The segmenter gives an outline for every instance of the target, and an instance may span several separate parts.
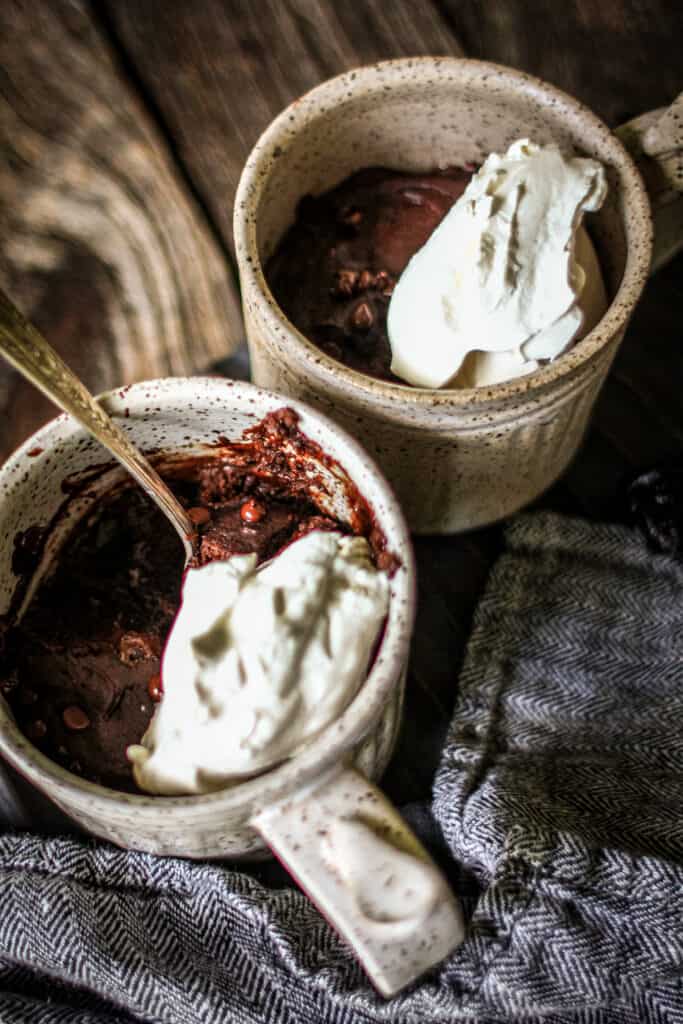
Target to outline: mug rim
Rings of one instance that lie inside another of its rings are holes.
[[[531,398],[554,382],[574,375],[625,329],[649,276],[653,239],[653,225],[650,204],[645,185],[635,163],[617,136],[593,111],[571,95],[540,78],[501,64],[467,58],[419,56],[387,60],[355,68],[323,81],[287,106],[262,132],[247,159],[239,181],[234,203],[233,232],[244,301],[269,330],[287,339],[313,375],[323,380],[333,394],[344,386],[367,401],[383,399],[396,405],[438,407],[450,406],[455,411],[496,404],[511,398]],[[365,88],[381,93],[389,77],[417,67],[434,74],[456,72],[466,84],[479,78],[483,83],[491,74],[518,92],[541,100],[543,106],[563,109],[573,119],[581,118],[614,151],[614,165],[619,171],[624,199],[622,217],[626,230],[626,261],[618,289],[601,319],[587,334],[556,359],[529,374],[494,385],[469,388],[425,388],[378,379],[342,364],[317,347],[288,319],[271,292],[262,267],[256,236],[256,212],[273,164],[281,154],[283,134],[291,135],[306,124],[311,115],[328,111],[337,98]],[[642,235],[635,246],[628,235],[629,224]]]
[[[273,768],[237,784],[203,794],[171,796],[121,791],[84,779],[68,771],[37,748],[19,729],[9,711],[0,703],[0,752],[18,772],[49,797],[54,783],[73,800],[85,796],[104,809],[125,804],[142,813],[181,810],[187,814],[214,804],[217,809],[231,810],[249,806],[260,799],[264,804],[274,802],[318,779],[337,764],[371,731],[393,689],[398,686],[407,662],[415,615],[416,581],[414,557],[407,524],[392,488],[364,448],[334,421],[307,404],[247,382],[210,376],[157,378],[111,389],[97,396],[125,429],[124,405],[132,413],[150,399],[145,390],[154,387],[158,404],[177,402],[184,395],[197,403],[199,390],[203,395],[220,392],[229,407],[240,406],[257,420],[285,405],[302,414],[302,420],[313,420],[327,439],[320,446],[337,460],[354,481],[354,472],[346,467],[347,454],[357,469],[367,474],[383,505],[376,518],[402,563],[392,580],[390,603],[382,639],[369,673],[344,711],[294,755]],[[0,467],[0,482],[15,471],[15,466],[34,463],[27,453],[38,445],[48,454],[60,443],[88,432],[64,412],[31,434]],[[378,504],[359,487],[374,513]],[[335,452],[325,446],[331,442]]]

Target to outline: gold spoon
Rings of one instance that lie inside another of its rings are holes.
[[[0,289],[0,352],[15,368],[35,385],[54,403],[72,416],[104,446],[127,470],[167,517],[179,535],[183,544],[187,563],[193,555],[192,540],[195,530],[184,509],[142,453],[132,443],[33,325],[28,322],[5,294]]]

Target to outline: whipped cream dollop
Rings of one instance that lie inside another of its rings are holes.
[[[366,539],[317,530],[293,543],[271,561],[259,567],[254,553],[214,562],[186,573],[180,606],[162,658],[163,698],[140,744],[127,748],[138,787],[157,794],[193,794],[211,791],[269,768],[286,758],[338,716],[357,692],[368,670],[369,660],[388,606],[389,579],[373,565]]]
[[[608,305],[596,253],[581,223],[584,212],[597,210],[603,203],[607,189],[604,167],[593,159],[564,156],[555,144],[540,146],[525,139],[513,143],[504,155],[491,154],[422,248],[412,257],[395,287],[388,310],[387,329],[392,352],[391,371],[413,385],[432,388],[477,386],[499,382],[536,370],[542,361],[554,359],[596,324]]]

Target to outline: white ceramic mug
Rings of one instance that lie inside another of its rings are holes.
[[[244,168],[235,200],[234,233],[254,381],[319,407],[362,441],[395,487],[412,530],[421,533],[446,533],[484,525],[514,512],[548,488],[566,468],[583,438],[593,406],[650,272],[652,246],[651,206],[641,177],[623,142],[641,157],[657,216],[657,263],[674,253],[683,239],[683,167],[683,97],[671,111],[648,114],[621,129],[618,137],[592,112],[559,89],[519,71],[486,62],[428,57],[390,61],[353,70],[316,87],[281,113],[259,138]],[[274,299],[264,276],[264,267],[294,216],[302,195],[323,193],[360,168],[383,166],[410,172],[482,162],[491,151],[504,151],[513,140],[525,137],[593,157],[605,164],[610,190],[603,208],[587,220],[599,256],[610,301],[609,309],[593,330],[564,355],[527,376],[495,386],[461,390],[416,388],[376,379],[342,365],[311,343],[290,323]]]
[[[169,798],[119,792],[85,781],[46,757],[19,731],[4,700],[0,697],[0,752],[26,778],[90,832],[130,849],[189,857],[250,857],[271,848],[353,947],[379,990],[389,996],[442,958],[464,938],[460,907],[431,859],[391,805],[370,780],[377,779],[387,765],[399,727],[414,608],[414,563],[406,524],[395,497],[369,457],[341,428],[303,405],[245,384],[210,377],[146,382],[108,393],[101,401],[132,440],[144,450],[169,454],[205,453],[219,434],[234,440],[269,413],[289,403],[300,415],[300,428],[343,468],[367,502],[401,565],[391,580],[387,625],[366,681],[342,715],[281,766],[236,786],[206,795]],[[37,432],[0,468],[0,613],[6,613],[18,583],[11,567],[17,531],[49,524],[64,501],[63,480],[103,461],[103,450],[74,420],[62,415]],[[71,501],[46,547],[45,555],[31,582],[34,589],[65,535],[123,472],[116,466],[89,480],[86,491]],[[324,480],[326,509],[342,520],[351,518],[343,481],[310,455],[317,484]]]

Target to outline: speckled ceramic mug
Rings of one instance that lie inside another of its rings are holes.
[[[344,713],[283,765],[232,788],[207,795],[169,798],[119,792],[82,780],[44,755],[19,731],[5,701],[0,695],[0,752],[26,778],[90,832],[127,848],[188,857],[247,857],[262,854],[268,844],[354,948],[379,990],[390,995],[449,952],[464,937],[461,913],[444,879],[400,817],[370,780],[377,779],[386,767],[398,731],[414,609],[414,565],[407,527],[394,495],[364,450],[333,422],[294,401],[301,429],[337,462],[346,477],[310,456],[312,472],[325,509],[344,521],[351,516],[344,480],[349,478],[368,502],[400,565],[391,580],[389,612],[382,639],[367,679]],[[0,615],[7,612],[19,583],[11,568],[15,536],[33,526],[50,526],[45,552],[19,608],[24,607],[65,536],[105,490],[124,475],[118,466],[88,477],[87,487],[64,508],[63,480],[103,463],[104,450],[73,419],[62,415],[37,432],[0,469]],[[146,382],[109,393],[101,399],[108,412],[141,449],[166,455],[204,453],[219,434],[233,440],[287,400],[249,385],[210,377]]]
[[[592,409],[649,273],[652,247],[651,207],[640,174],[621,140],[579,102],[543,81],[498,65],[452,58],[413,58],[366,66],[325,82],[288,107],[260,137],[244,168],[235,201],[234,232],[254,381],[316,405],[357,436],[377,460],[396,489],[412,530],[423,533],[459,531],[498,520],[534,499],[564,471],[582,439]],[[431,390],[381,381],[345,367],[309,342],[287,319],[274,300],[262,270],[293,217],[300,197],[328,190],[360,167],[383,166],[410,172],[483,161],[491,151],[503,151],[520,136],[541,143],[554,141],[566,150],[597,158],[606,166],[610,192],[602,210],[587,220],[597,250],[611,303],[600,323],[565,355],[527,376],[489,388]],[[619,132],[635,152],[651,152],[657,204],[668,203],[683,179],[674,151],[683,149],[683,119],[652,112]],[[683,237],[683,202],[670,204],[662,223],[661,253],[671,254]]]

